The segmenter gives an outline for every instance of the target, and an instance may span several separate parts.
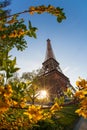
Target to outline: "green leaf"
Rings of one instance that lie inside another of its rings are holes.
[[[29,25],[28,26],[30,30],[32,27],[30,20],[29,23]]]
[[[30,31],[28,31],[27,34],[29,37],[32,37],[32,35]]]
[[[62,21],[63,20],[59,17],[57,17],[57,20],[60,24]]]
[[[36,33],[32,32],[32,36],[35,38],[37,38]]]

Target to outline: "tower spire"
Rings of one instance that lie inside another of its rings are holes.
[[[47,48],[46,52],[45,61],[41,64],[43,64],[43,66],[45,73],[48,72],[52,71],[53,70],[57,70],[61,72],[62,74],[62,71],[59,66],[59,64],[56,59],[53,52],[51,44],[50,39],[47,39]]]
[[[51,58],[56,60],[55,56],[53,52],[51,44],[50,39],[47,39],[47,48],[46,52],[45,61],[46,61]]]

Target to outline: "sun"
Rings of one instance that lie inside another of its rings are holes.
[[[40,91],[39,92],[38,99],[43,99],[47,97],[47,91],[46,90],[42,90]]]

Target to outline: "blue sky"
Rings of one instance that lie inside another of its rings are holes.
[[[46,49],[46,40],[49,38],[51,41],[52,46],[55,56],[57,60],[60,64],[60,66],[66,76],[69,77],[71,84],[75,86],[75,83],[79,76],[83,78],[87,79],[87,31],[87,0],[12,0],[12,4],[9,7],[9,9],[13,9],[11,13],[16,13],[27,9],[31,6],[38,5],[43,5],[43,4],[47,5],[51,4],[57,7],[58,6],[64,9],[67,19],[60,23],[57,22],[55,17],[49,14],[45,13],[41,15],[34,14],[34,15],[25,14],[21,15],[25,20],[27,25],[29,19],[32,23],[32,25],[37,27],[38,28],[37,35],[37,39],[31,38],[27,38],[26,41],[27,39],[28,48],[23,52],[18,52],[14,49],[11,53],[12,53],[12,55],[17,57],[17,66],[21,68],[19,72],[20,74],[23,72],[29,72],[36,69],[41,68],[43,62],[45,57]]]

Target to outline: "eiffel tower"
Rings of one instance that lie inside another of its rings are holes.
[[[53,70],[57,70],[62,73],[62,71],[60,67],[59,68],[59,63],[57,61],[53,52],[53,51],[50,40],[48,38],[47,43],[47,48],[46,52],[45,61],[43,62],[43,66],[45,73],[50,72]]]
[[[55,97],[59,97],[64,95],[64,90],[65,92],[68,87],[72,87],[72,85],[70,83],[69,78],[64,75],[59,65],[58,61],[57,61],[53,52],[53,49],[52,48],[50,39],[48,39],[47,42],[47,46],[45,59],[43,63],[42,62],[43,74],[41,76],[40,81],[41,79],[41,83],[43,87],[43,88],[47,90],[50,98],[52,100],[54,100]]]

